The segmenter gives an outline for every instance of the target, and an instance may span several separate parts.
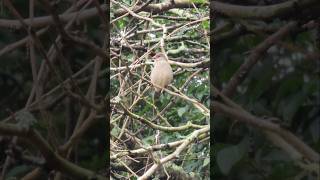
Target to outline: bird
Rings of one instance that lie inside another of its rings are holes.
[[[154,60],[154,66],[151,72],[150,78],[152,83],[158,86],[154,86],[154,88],[156,93],[159,94],[161,93],[163,89],[171,83],[173,79],[173,72],[171,67],[164,53],[157,53],[156,55],[151,58]]]

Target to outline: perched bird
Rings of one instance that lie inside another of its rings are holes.
[[[173,72],[171,67],[164,54],[162,53],[157,53],[152,59],[155,61],[154,66],[151,72],[151,77],[150,75],[151,81],[152,83],[158,86],[157,88],[155,85],[155,92],[160,95],[161,90],[171,83],[171,82],[173,79]]]

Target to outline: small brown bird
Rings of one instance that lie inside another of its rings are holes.
[[[160,91],[168,85],[170,84],[173,79],[173,72],[171,67],[164,54],[162,53],[157,53],[152,59],[155,61],[154,66],[151,72],[151,82],[160,87],[155,87],[155,92],[159,93]]]

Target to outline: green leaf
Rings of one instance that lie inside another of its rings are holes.
[[[116,127],[112,128],[111,133],[111,135],[116,137],[120,134],[121,130],[118,126],[114,126]]]
[[[282,115],[284,120],[290,122],[298,110],[299,108],[303,103],[305,99],[305,93],[301,92],[298,93],[293,95],[289,98],[288,97],[288,101],[285,102],[286,106],[285,104]]]
[[[33,125],[37,121],[35,117],[34,117],[32,113],[26,110],[22,110],[20,111],[15,114],[15,118],[16,118],[18,122],[18,126],[19,125],[23,127],[29,127]]]
[[[187,107],[183,107],[178,109],[178,113],[179,117],[183,117],[181,116],[187,111]]]
[[[232,146],[231,146],[224,148],[217,153],[217,163],[222,173],[226,175],[229,173],[232,168],[237,162],[241,160],[241,159],[245,154],[247,150],[246,150],[249,140],[248,138],[244,138],[238,145]]]
[[[149,145],[153,144],[155,140],[154,137],[155,136],[149,136],[147,137],[142,139],[143,143],[143,144],[148,145]]]
[[[225,148],[218,152],[217,155],[217,163],[222,173],[226,175],[230,172],[231,168],[241,159],[242,155],[240,152],[238,147],[236,146],[232,146]]]
[[[209,21],[203,21],[201,24],[204,29],[208,30],[210,28],[209,25]]]
[[[194,3],[205,3],[207,1],[205,0],[190,0]]]
[[[7,174],[5,179],[9,179],[11,176],[11,178],[15,177],[19,177],[27,172],[31,169],[31,167],[26,165],[20,165],[22,166],[17,166],[12,168]]]
[[[203,167],[207,166],[210,162],[210,158],[208,157],[206,158],[205,159],[202,166]]]

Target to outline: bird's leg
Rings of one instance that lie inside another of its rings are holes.
[[[164,90],[164,88],[162,88],[160,92],[160,94],[162,94]]]
[[[154,91],[152,99],[154,106],[155,104],[155,100],[156,92]],[[154,112],[156,111],[153,107],[153,116],[154,118],[156,113]]]

